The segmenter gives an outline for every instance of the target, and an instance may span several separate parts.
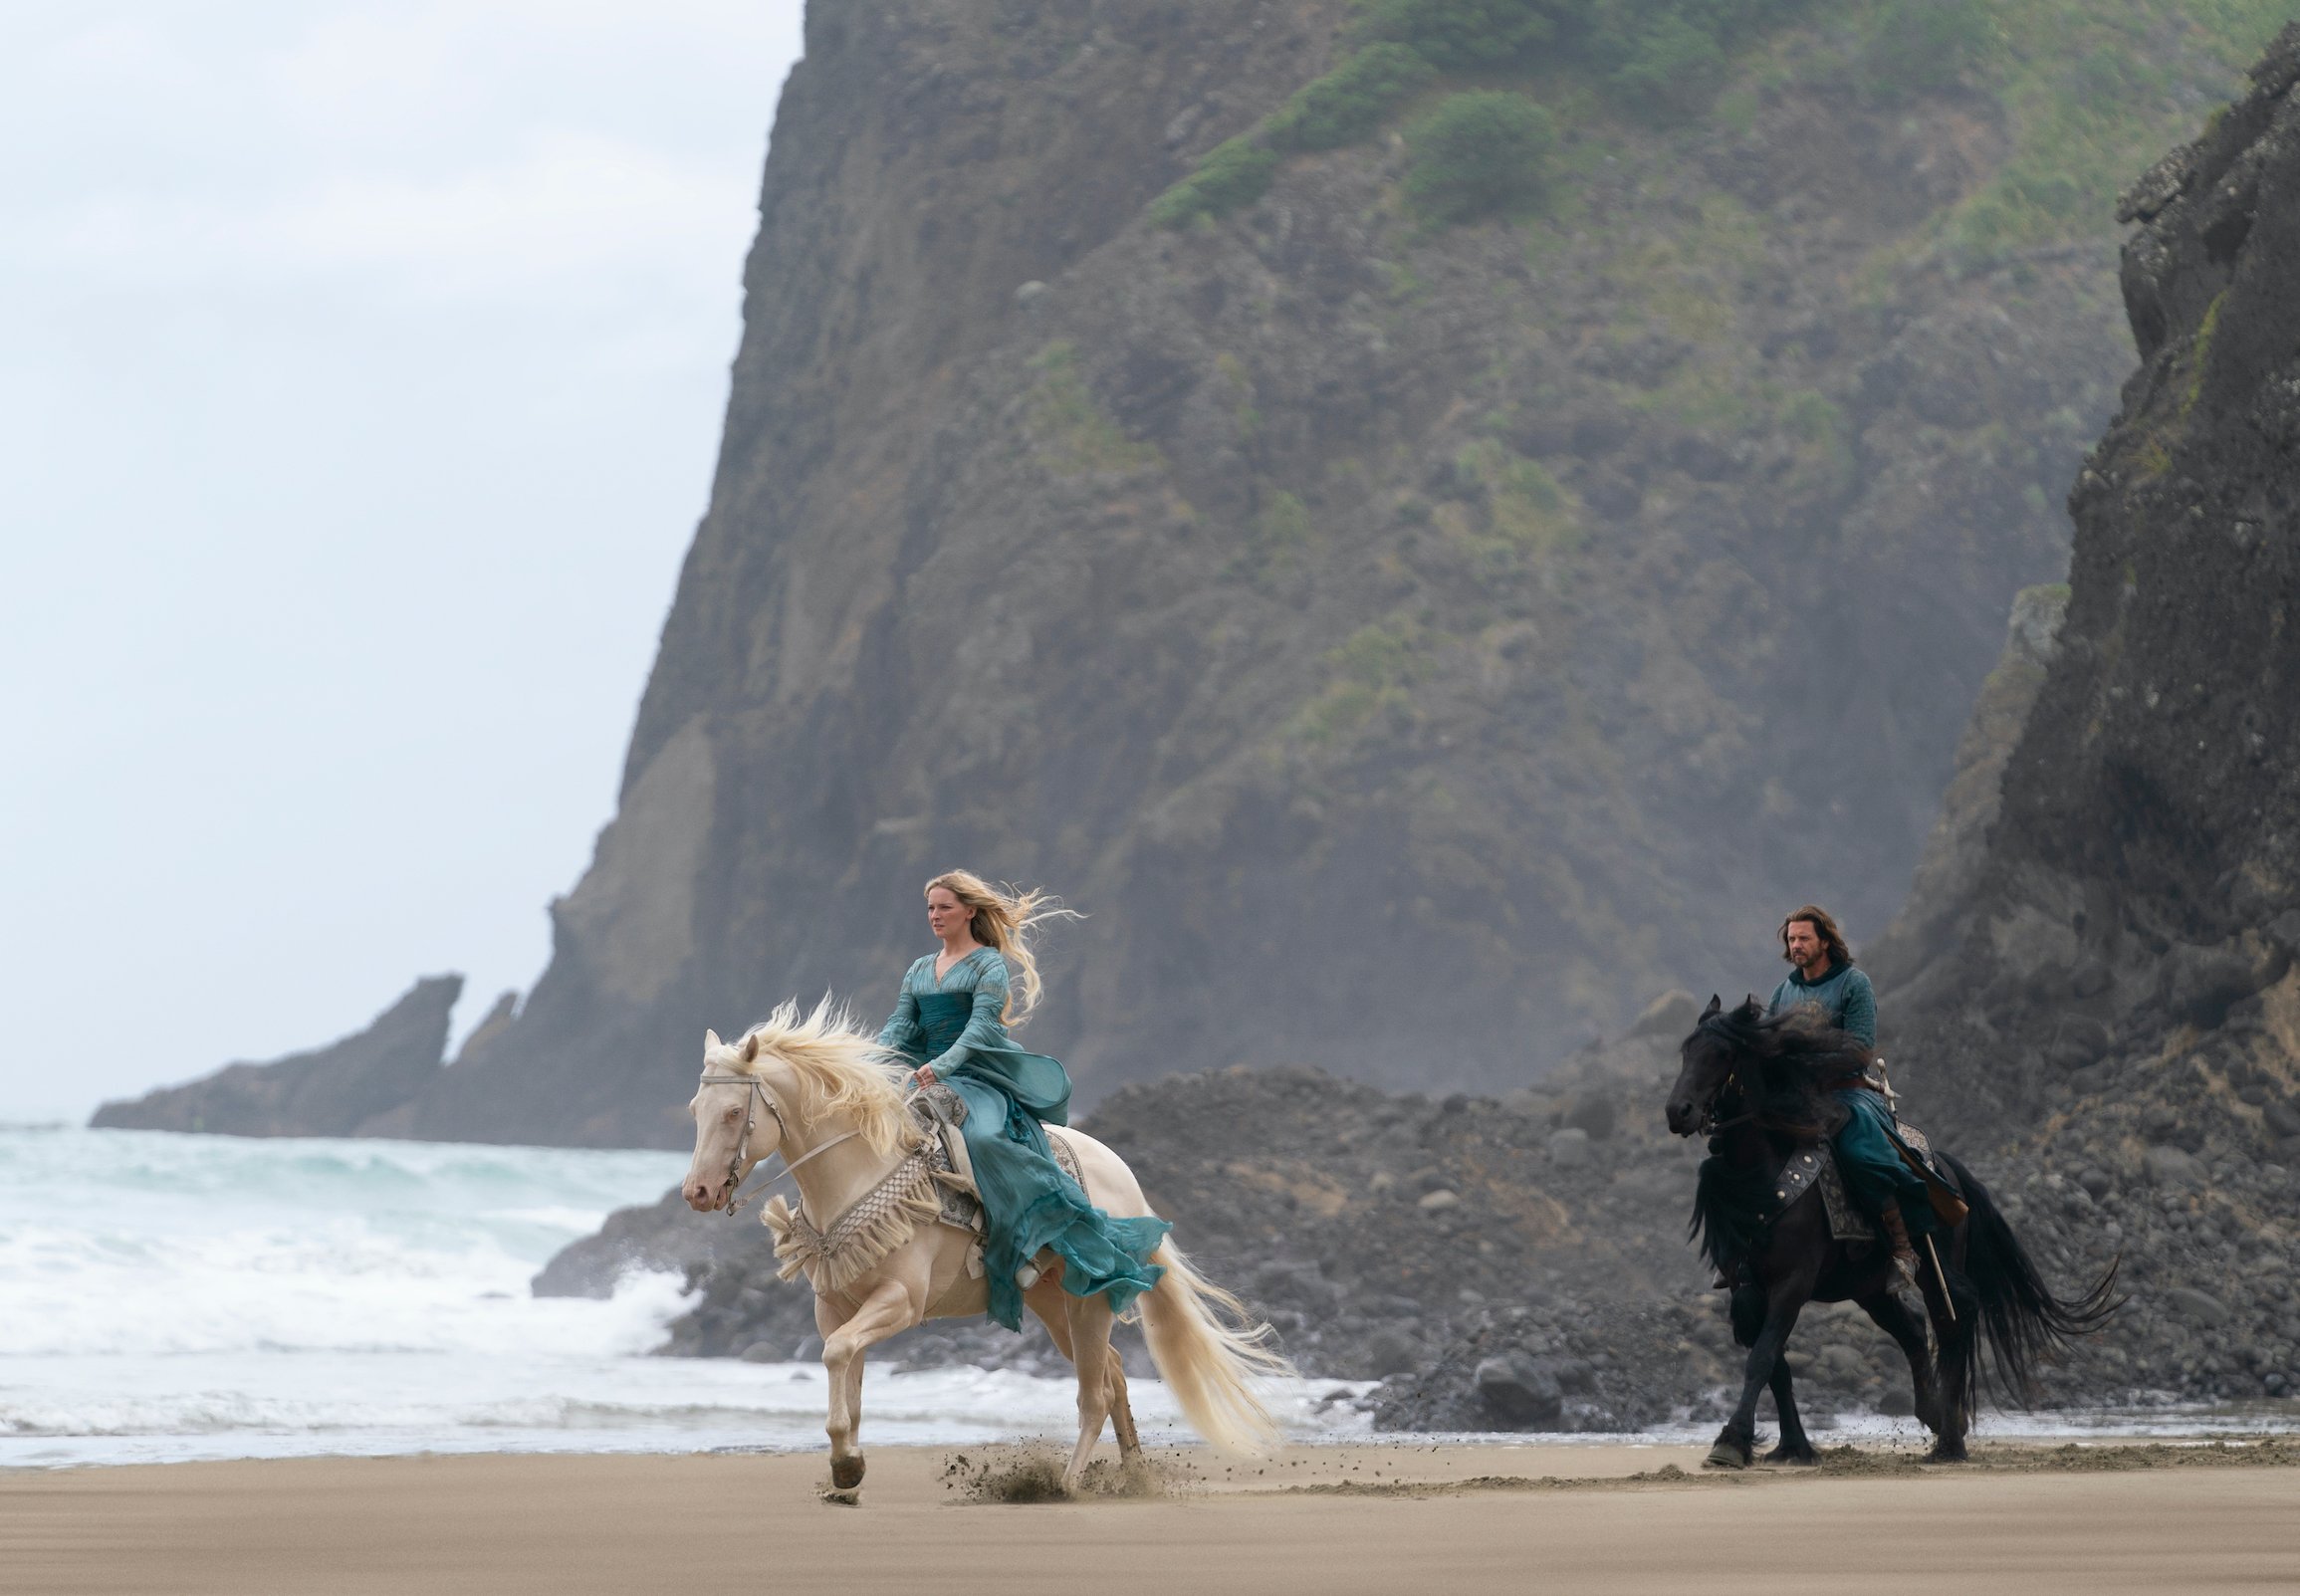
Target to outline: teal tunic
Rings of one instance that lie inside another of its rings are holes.
[[[1898,1125],[1882,1095],[1865,1088],[1847,1088],[1833,1094],[1849,1115],[1833,1142],[1838,1166],[1855,1198],[1872,1214],[1880,1213],[1888,1203],[1899,1203],[1906,1223],[1915,1234],[1928,1230],[1934,1217],[1926,1182],[1902,1156]],[[1802,1012],[1830,1027],[1851,1033],[1872,1048],[1876,1040],[1876,1008],[1873,989],[1864,972],[1850,965],[1833,967],[1819,981],[1808,982],[1800,971],[1793,972],[1774,991],[1768,1013]]]
[[[1048,1248],[1063,1261],[1062,1286],[1076,1296],[1104,1294],[1114,1310],[1122,1311],[1165,1272],[1149,1256],[1172,1227],[1156,1218],[1114,1218],[1095,1207],[1054,1161],[1042,1125],[1066,1125],[1071,1083],[1061,1062],[1016,1048],[1003,1023],[1010,987],[1006,961],[995,949],[979,948],[936,979],[932,954],[915,962],[906,974],[896,1009],[880,1032],[878,1044],[932,1070],[967,1102],[963,1133],[986,1215],[985,1268],[991,1317],[1018,1330],[1024,1305],[1016,1271]]]
[[[1866,1046],[1875,1048],[1877,1012],[1873,988],[1866,974],[1853,965],[1833,966],[1819,981],[1807,981],[1801,970],[1794,970],[1774,990],[1768,1008],[1769,1015],[1795,1011],[1806,1014],[1827,1026],[1853,1034]]]

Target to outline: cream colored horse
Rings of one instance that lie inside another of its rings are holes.
[[[904,1106],[904,1070],[826,1002],[805,1017],[790,1003],[732,1043],[707,1033],[702,1081],[690,1106],[696,1125],[695,1151],[682,1195],[699,1213],[721,1210],[756,1164],[781,1151],[803,1196],[798,1214],[824,1232],[896,1176],[923,1139]],[[828,1265],[792,1245],[793,1213],[778,1199],[763,1216],[777,1233],[788,1279],[806,1265],[827,1374],[832,1499],[854,1501],[865,1471],[857,1434],[864,1353],[870,1346],[927,1319],[985,1312],[986,1283],[968,1272],[972,1234],[935,1222],[922,1202],[890,1203],[881,1196],[866,1213],[880,1216],[845,1256]],[[1291,1373],[1234,1295],[1201,1278],[1169,1240],[1152,1255],[1166,1273],[1139,1301],[1151,1356],[1195,1430],[1221,1450],[1254,1455],[1275,1440],[1276,1426],[1249,1383],[1250,1376]],[[1073,1487],[1108,1422],[1113,1423],[1123,1461],[1139,1452],[1120,1356],[1110,1344],[1112,1313],[1104,1297],[1080,1298],[1060,1289],[1060,1259],[1046,1251],[1025,1299],[1076,1370],[1079,1437],[1062,1482]],[[1048,1126],[1075,1154],[1089,1199],[1115,1217],[1151,1214],[1132,1171],[1113,1151],[1078,1131]]]

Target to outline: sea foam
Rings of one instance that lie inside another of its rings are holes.
[[[254,1139],[63,1128],[0,1128],[0,1467],[410,1451],[687,1451],[726,1447],[804,1450],[821,1446],[824,1391],[819,1367],[649,1357],[684,1304],[677,1277],[634,1273],[606,1300],[532,1297],[528,1280],[558,1248],[593,1229],[613,1207],[654,1200],[685,1168],[680,1154],[315,1139]],[[872,1441],[967,1443],[1063,1432],[1075,1423],[1070,1382],[961,1368],[872,1373],[864,1410]],[[1363,1428],[1354,1409],[1315,1400],[1330,1384],[1273,1390],[1289,1426],[1302,1435]],[[1150,1382],[1133,1388],[1146,1431],[1179,1434],[1165,1390]]]

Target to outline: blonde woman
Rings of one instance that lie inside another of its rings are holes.
[[[1078,1296],[1104,1294],[1119,1312],[1164,1273],[1148,1259],[1171,1226],[1155,1218],[1114,1219],[1094,1206],[1053,1160],[1043,1126],[1066,1124],[1071,1082],[1060,1061],[1017,1048],[1007,1026],[1021,1024],[1039,1000],[1042,985],[1029,941],[1034,926],[1061,912],[1041,892],[1002,892],[969,871],[957,870],[935,876],[924,889],[929,927],[942,946],[911,965],[878,1044],[911,1060],[920,1085],[946,1084],[966,1103],[963,1132],[986,1215],[985,1267],[990,1315],[1009,1328],[1020,1328],[1023,1291],[1037,1279],[1036,1257],[1048,1249],[1062,1261],[1062,1287]]]

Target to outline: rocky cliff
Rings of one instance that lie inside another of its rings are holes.
[[[1963,929],[1898,981],[1888,1000],[1916,1020],[1899,1044],[1918,1109],[1955,1134],[2007,1142],[2002,1158],[2028,1163],[2035,1222],[2073,1238],[2109,1237],[2126,1254],[2134,1322],[2108,1362],[2127,1381],[2198,1395],[2288,1391],[2300,1375],[2300,1233],[2292,1226],[2300,1145],[2300,767],[2287,733],[2300,706],[2300,25],[2291,26],[2254,70],[2254,91],[2132,187],[2121,213],[2137,226],[2123,254],[2122,284],[2142,361],[2070,498],[2076,529],[2068,607],[2053,659],[2004,773],[2000,817],[1962,891],[1921,912]]]
[[[415,1103],[439,1078],[452,1013],[465,984],[458,975],[423,978],[364,1029],[327,1047],[266,1063],[237,1062],[181,1086],[156,1090],[138,1099],[104,1104],[91,1121],[97,1127],[269,1136],[403,1136],[410,1132]],[[495,1019],[497,1029],[509,1014],[500,1004]]]
[[[2221,82],[2250,15],[2166,24],[2151,7],[2090,0],[2043,20],[1973,0],[1883,0],[1844,8],[1457,0],[849,0],[815,5],[777,118],[718,472],[637,717],[617,813],[579,884],[554,907],[554,961],[508,1030],[426,1086],[408,1116],[425,1136],[672,1143],[699,1034],[828,987],[874,1007],[917,948],[919,882],[950,863],[1056,888],[1091,917],[1050,944],[1051,1001],[1030,1035],[1073,1064],[1083,1100],[1169,1070],[1291,1058],[1388,1085],[1508,1086],[1626,1021],[1639,994],[1768,965],[1767,931],[1784,904],[1822,896],[1858,928],[1883,924],[1915,867],[2010,594],[2064,569],[2060,497],[2128,362],[2100,185],[2131,132],[2185,115]]]

